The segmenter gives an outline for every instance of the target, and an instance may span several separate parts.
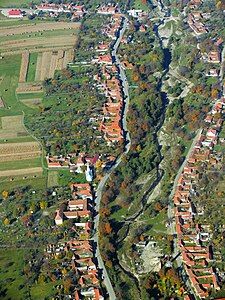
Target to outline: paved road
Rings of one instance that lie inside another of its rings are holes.
[[[168,233],[171,234],[176,234],[175,223],[175,221],[172,221],[174,219],[173,198],[177,185],[179,178],[183,170],[183,169],[191,155],[194,147],[202,132],[202,129],[199,129],[196,135],[188,152],[185,159],[180,168],[175,178],[172,190],[169,197],[170,202],[168,206],[168,220],[171,220],[171,226],[169,227],[168,228]],[[178,252],[178,249],[177,251],[173,251],[175,252],[175,257]],[[177,244],[176,242],[175,244]]]
[[[191,155],[194,147],[202,132],[202,129],[199,129],[186,156],[186,157],[179,170],[175,178],[173,186],[171,193],[169,197],[170,202],[168,206],[168,219],[170,222],[170,226],[168,226],[168,234],[175,236],[176,232],[174,213],[173,197],[177,186],[178,180],[180,176],[183,171],[183,169]],[[180,251],[178,244],[178,240],[176,238],[174,241],[174,245],[173,258],[176,258],[177,265],[180,269],[182,278],[186,285],[189,289],[191,292],[192,288],[189,279],[183,267],[183,262],[181,256],[179,255]]]
[[[224,75],[225,65],[224,67],[225,59],[225,47],[224,45],[221,53],[221,60],[220,75],[219,74],[222,86],[222,91],[223,89],[223,81]]]
[[[96,193],[96,211],[99,212],[101,199],[102,192],[107,181],[112,173],[117,167],[120,163],[124,155],[129,151],[131,143],[130,136],[127,127],[127,122],[126,118],[128,110],[129,102],[129,98],[128,85],[126,77],[124,70],[121,65],[120,61],[117,55],[117,51],[122,38],[127,26],[128,21],[124,17],[123,25],[119,33],[119,35],[113,47],[112,51],[112,55],[119,69],[119,73],[122,84],[124,96],[124,109],[122,119],[122,127],[124,132],[125,140],[125,150],[121,156],[117,158],[115,163],[107,173],[101,180],[97,188]],[[110,300],[114,300],[116,297],[114,290],[103,261],[100,253],[99,246],[99,237],[98,233],[99,219],[99,213],[94,219],[94,224],[95,234],[93,240],[97,246],[96,253],[96,257],[98,261],[98,265],[101,270],[102,268],[103,276],[103,283],[105,284]]]

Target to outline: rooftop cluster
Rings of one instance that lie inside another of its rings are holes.
[[[219,289],[216,275],[212,267],[208,266],[213,257],[213,249],[209,246],[210,236],[210,227],[205,224],[196,224],[195,220],[195,216],[204,214],[204,210],[200,207],[196,207],[192,201],[192,199],[197,193],[196,187],[199,177],[199,171],[200,167],[203,163],[212,164],[214,165],[219,163],[219,159],[213,150],[218,140],[218,134],[222,127],[224,112],[225,114],[225,99],[217,100],[212,109],[208,114],[205,120],[205,127],[202,131],[196,143],[190,156],[187,161],[179,178],[174,197],[176,228],[178,239],[178,243],[180,248],[185,269],[188,275],[192,285],[197,295],[202,298],[206,298],[209,294],[208,293],[212,288]]]
[[[67,241],[64,240],[55,244],[49,244],[46,248],[45,254],[48,259],[61,258],[61,267],[57,269],[57,274],[58,278],[63,278],[64,275],[69,272],[69,276],[71,280],[70,297],[75,300],[86,299],[101,300],[105,298],[101,294],[99,271],[96,263],[94,243],[91,240],[92,219],[94,210],[94,196],[90,184],[86,183],[82,184],[72,183],[70,187],[71,191],[72,199],[65,202],[56,210],[55,217],[55,224],[58,226],[62,226],[66,220],[72,220],[68,229],[72,235],[76,236]]]

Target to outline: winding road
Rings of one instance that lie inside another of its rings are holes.
[[[131,142],[130,136],[127,127],[127,120],[126,120],[129,104],[129,93],[128,89],[129,89],[126,77],[125,72],[118,57],[117,52],[119,46],[124,33],[127,27],[128,21],[126,17],[123,17],[122,25],[115,43],[112,47],[111,55],[117,66],[119,71],[119,76],[121,81],[124,98],[124,107],[122,115],[122,127],[124,134],[125,143],[125,147],[124,151],[117,159],[112,167],[108,171],[101,180],[97,188],[96,193],[96,207],[95,207],[97,214],[94,220],[94,231],[95,233],[92,239],[96,245],[96,256],[98,263],[98,267],[102,270],[103,278],[103,282],[106,287],[110,300],[115,300],[116,296],[111,282],[106,269],[100,252],[99,245],[99,233],[98,235],[99,217],[100,219],[99,212],[102,192],[105,186],[105,185],[113,171],[117,168],[121,161],[123,156],[128,152],[130,148]]]

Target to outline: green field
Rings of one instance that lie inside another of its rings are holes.
[[[26,175],[26,179],[23,179],[23,176],[17,176],[16,178],[15,176],[13,181],[9,181],[9,178],[3,178],[0,182],[0,192],[2,192],[4,190],[12,191],[14,189],[18,187],[27,186],[29,186],[33,188],[34,189],[46,189],[47,185],[46,184],[46,177],[43,176],[45,175],[37,175],[35,178],[32,174],[32,176]]]
[[[11,143],[15,143],[22,142],[20,143],[25,142],[30,142],[35,141],[31,136],[27,136],[25,137],[21,137],[9,139],[5,140],[6,139],[0,139],[0,143],[5,143],[3,144]]]
[[[34,92],[36,93],[30,92],[32,93],[18,93],[17,96],[18,100],[32,99],[41,98],[43,97],[43,92]]]
[[[0,7],[29,7],[29,3],[30,3],[32,2],[29,0],[0,0]],[[37,0],[33,0],[35,1],[31,1],[34,3],[39,3],[42,1]]]
[[[36,53],[30,53],[29,58],[29,62],[27,75],[26,80],[27,82],[31,82],[35,80],[35,74],[36,70],[37,58],[38,54]]]
[[[3,42],[14,40],[22,40],[26,39],[27,40],[35,38],[42,38],[49,37],[62,36],[67,35],[65,36],[71,35],[78,32],[78,30],[72,29],[58,29],[53,31],[49,30],[44,32],[41,32],[29,33],[29,36],[27,33],[21,34],[17,34],[10,36],[4,36],[0,38],[0,43]],[[7,22],[7,26],[9,26],[8,24]]]
[[[41,158],[39,156],[38,158],[28,159],[15,161],[1,162],[0,163],[0,171],[9,170],[23,169],[27,168],[40,167],[42,166],[41,162]]]
[[[3,58],[5,59],[0,60],[0,76],[2,80],[0,82],[0,94],[5,104],[5,108],[0,108],[0,117],[5,116],[22,115],[24,111],[24,113],[31,113],[34,111],[21,102],[17,100],[16,91],[18,85],[18,81],[20,69],[21,59],[21,55],[15,55],[11,56],[7,56]]]
[[[0,122],[5,126],[0,129],[2,136],[0,143],[11,142],[25,142],[34,140],[25,129],[23,123],[23,115],[27,116],[34,113],[34,109],[23,103],[19,99],[43,98],[43,93],[32,93],[20,94],[17,99],[16,90],[18,86],[18,82],[21,60],[21,55],[15,55],[6,57],[0,61],[0,95],[5,103],[5,107],[0,109],[0,117],[8,117],[9,123],[5,122],[6,118],[1,119],[4,123]],[[1,178],[0,185],[0,190],[9,189],[11,190],[15,187],[27,185],[30,185],[34,187],[46,188],[46,174],[38,174],[36,179],[33,174],[28,174],[24,180],[24,176],[15,176],[13,181],[10,181],[9,178]],[[35,167],[41,166],[41,158],[35,158],[22,161],[0,163],[0,169],[1,171]],[[17,116],[18,120],[12,116]]]
[[[46,20],[43,20],[35,18],[36,19],[31,20],[24,18],[22,20],[20,19],[15,19],[13,20],[3,16],[4,15],[0,14],[0,28],[3,27],[13,26],[17,26],[29,24],[36,23],[46,22]],[[49,22],[53,21],[53,22],[55,21],[49,18],[48,21]]]

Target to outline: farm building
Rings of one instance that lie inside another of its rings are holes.
[[[11,18],[23,18],[23,15],[20,9],[12,9],[8,11],[8,17]]]

